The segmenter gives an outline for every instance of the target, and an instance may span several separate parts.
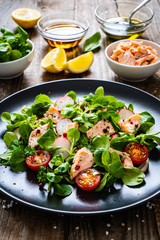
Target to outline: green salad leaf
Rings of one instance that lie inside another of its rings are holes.
[[[132,168],[134,169],[124,169],[124,173],[122,177],[122,180],[125,185],[130,186],[136,186],[142,183],[145,177],[145,175],[141,170],[137,168]]]
[[[21,58],[27,55],[31,50],[29,45],[27,41],[28,37],[28,33],[23,29],[19,26],[17,28],[18,33],[16,34],[15,34],[11,31],[8,30],[4,28],[1,28],[0,30],[3,35],[0,38],[0,62],[4,62],[13,61]]]
[[[101,42],[101,36],[100,32],[97,32],[89,38],[85,40],[84,45],[84,52],[94,51],[95,50],[100,46]]]

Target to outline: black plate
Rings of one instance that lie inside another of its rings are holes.
[[[160,193],[160,148],[157,148],[151,152],[149,170],[146,174],[145,182],[140,187],[128,187],[117,183],[108,190],[99,193],[89,192],[85,192],[73,186],[73,193],[69,196],[65,198],[61,198],[48,193],[47,190],[40,191],[37,183],[36,182],[36,176],[30,171],[22,173],[15,173],[11,171],[9,167],[0,166],[0,190],[4,193],[16,200],[33,207],[53,212],[75,214],[93,214],[110,212],[129,208],[146,201]],[[105,95],[113,95],[119,100],[124,102],[127,104],[132,103],[135,108],[135,112],[141,112],[147,110],[154,116],[156,123],[152,131],[157,132],[160,130],[159,121],[160,100],[145,92],[124,84],[100,80],[84,79],[72,79],[68,80],[63,80],[46,83],[26,89],[14,94],[3,101],[0,104],[1,113],[5,111],[12,112],[19,112],[24,105],[30,105],[34,102],[34,98],[41,93],[49,95],[53,100],[65,94],[71,90],[75,91],[79,96],[83,96],[95,91],[98,86],[103,86],[105,90]],[[3,153],[7,149],[2,139],[5,132],[5,123],[0,121],[0,153]]]

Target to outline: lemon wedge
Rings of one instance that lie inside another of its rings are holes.
[[[94,59],[94,55],[93,52],[90,52],[83,54],[71,60],[67,61],[64,67],[67,70],[72,73],[82,73],[86,71],[90,68],[92,64]]]
[[[41,63],[41,67],[47,71],[47,72],[56,73],[57,73],[64,70],[64,65],[65,65],[67,60],[65,52],[65,50],[59,47],[60,48],[55,48],[46,54],[44,58],[43,58]]]
[[[20,26],[25,29],[34,27],[37,23],[38,19],[42,18],[41,17],[41,13],[38,11],[34,9],[26,8],[20,8],[15,10],[14,10],[11,15],[13,20]]]

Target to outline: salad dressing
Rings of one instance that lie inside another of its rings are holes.
[[[143,25],[141,21],[137,19],[131,19],[131,23],[128,22],[128,18],[126,17],[117,17],[115,18],[108,18],[110,19],[106,20],[106,23],[102,26],[102,30],[111,38],[116,39],[121,39],[132,36],[135,32],[139,34],[140,35],[145,31],[143,30],[142,29]]]

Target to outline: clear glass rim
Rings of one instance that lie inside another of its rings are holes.
[[[76,20],[72,19],[68,18],[69,19],[65,18],[53,18],[53,15],[47,15],[47,16],[40,18],[37,23],[37,27],[39,32],[43,35],[47,36],[51,38],[54,36],[56,36],[54,37],[58,39],[62,36],[65,36],[65,34],[64,35],[60,34],[47,33],[40,25],[41,21],[44,20],[46,19],[44,18],[47,18],[52,17],[54,21],[55,20],[69,20],[75,22],[77,22],[78,25],[78,20],[74,19]],[[87,19],[81,16],[76,16],[76,18],[83,19],[84,23],[85,21],[86,26],[83,30],[78,33],[74,33],[69,35],[66,35],[67,36],[75,37],[76,39],[76,36],[83,35],[88,31],[89,27],[89,23]],[[64,14],[62,15],[61,13],[61,16],[64,16]]]
[[[152,19],[154,15],[154,13],[151,8],[150,8],[147,6],[142,7],[145,8],[149,11],[151,15],[150,18],[149,18],[146,20],[139,23],[133,25],[137,25],[137,26],[142,24],[145,23],[150,22]],[[99,16],[97,12],[100,8],[105,6],[106,7],[108,6],[105,4],[101,4],[97,6],[95,10],[95,15],[98,21],[99,19],[101,22],[106,23],[106,20],[105,20]],[[131,4],[129,5],[135,4],[135,8],[137,3],[138,2],[134,2],[124,1],[126,2],[122,1],[119,1],[118,4],[120,3],[124,3]]]

